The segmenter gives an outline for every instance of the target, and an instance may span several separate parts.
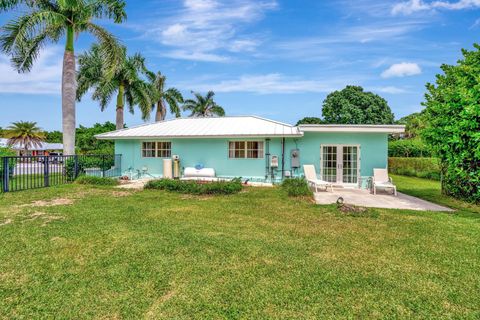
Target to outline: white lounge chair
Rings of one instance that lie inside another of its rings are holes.
[[[376,195],[376,190],[377,188],[388,189],[392,189],[395,196],[397,196],[397,191],[396,187],[393,183],[393,180],[388,176],[388,172],[387,169],[374,169],[374,175],[372,178],[372,184],[371,186],[373,190],[373,194]]]
[[[308,185],[314,187],[316,192],[318,192],[318,187],[323,188],[326,192],[330,186],[330,188],[333,193],[333,185],[329,182],[318,179],[316,173],[315,166],[313,165],[303,165],[304,173],[305,177],[307,181]]]

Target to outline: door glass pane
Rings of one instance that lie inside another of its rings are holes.
[[[358,160],[357,162],[358,156],[358,147],[354,146],[344,146],[342,152],[343,150],[343,172],[342,170],[343,178],[343,183],[357,183],[358,179]]]
[[[330,182],[337,182],[337,146],[322,146],[322,180]]]

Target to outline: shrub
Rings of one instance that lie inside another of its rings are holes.
[[[194,181],[177,180],[167,179],[150,180],[145,186],[146,189],[153,189],[164,190],[188,194],[211,194],[224,195],[237,193],[242,190],[242,184],[240,179],[238,178],[229,181],[202,182]]]
[[[434,180],[440,180],[441,176],[441,172],[438,159],[434,158],[416,158],[394,157],[390,157],[388,161],[388,167],[390,173],[408,176],[412,176]]]
[[[458,60],[456,65],[441,65],[443,73],[437,75],[435,84],[428,83],[424,102],[425,110],[426,127],[422,132],[423,138],[432,148],[441,160],[443,177],[442,182],[442,193],[471,202],[480,203],[480,113],[479,108],[480,80],[478,76],[480,72],[480,45],[474,44],[474,51],[462,50],[463,59]]]
[[[0,178],[2,178],[4,169],[3,166],[3,161],[2,157],[10,156],[14,156],[17,154],[16,153],[13,149],[6,147],[0,147]],[[12,159],[11,158],[8,162],[9,172],[10,177],[13,173],[14,168],[15,166],[16,160]]]
[[[286,191],[288,195],[293,197],[310,196],[312,195],[312,192],[309,187],[306,180],[302,178],[291,178],[289,179],[285,179],[282,183],[281,187]]]
[[[107,170],[114,166],[115,161],[115,157],[110,155],[102,156],[96,156],[82,155],[77,157],[77,172],[82,173],[85,168],[100,168],[100,170]],[[70,181],[74,180],[76,176],[75,169],[75,157],[69,157],[65,162],[65,173],[67,177]]]
[[[91,185],[114,186],[119,184],[118,180],[110,178],[101,177],[91,176],[82,175],[75,180],[75,183],[79,184],[90,185]]]
[[[389,141],[388,150],[389,157],[431,157],[432,153],[429,149],[427,145],[423,143],[420,139],[401,139],[399,140],[395,140]]]

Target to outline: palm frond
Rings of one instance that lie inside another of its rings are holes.
[[[38,127],[36,122],[18,121],[20,122],[13,122],[7,129],[7,133],[6,135],[8,139],[7,144],[10,146],[17,144],[21,145],[24,149],[29,149],[33,146],[40,146],[41,142],[45,140],[45,134],[42,129]]]
[[[104,28],[90,22],[87,22],[84,26],[86,30],[94,35],[97,39],[100,45],[102,58],[105,62],[105,75],[108,77],[113,77],[119,66],[118,62],[123,60],[125,53],[125,48],[119,45],[119,43],[116,37],[105,29]]]
[[[223,116],[221,117],[225,116],[225,111],[222,107],[215,104],[214,106],[210,108],[210,111],[212,115]]]
[[[115,23],[119,23],[123,22],[127,19],[127,15],[125,10],[126,2],[121,0],[94,0],[89,2],[87,6],[92,12],[95,18],[107,18],[112,19]]]
[[[29,4],[33,1],[23,0],[0,0],[0,12],[4,12],[6,11],[13,10],[23,5],[25,6],[29,6]]]
[[[149,94],[150,93],[147,82],[140,80],[130,85],[129,91],[133,98],[134,104],[139,106],[142,116],[142,120],[149,120],[151,111],[151,106],[153,102]]]
[[[104,111],[112,99],[113,96],[118,89],[118,82],[114,81],[101,81],[95,87],[95,89],[92,95],[92,99],[100,102],[101,111]]]
[[[99,47],[95,43],[89,51],[85,52],[78,56],[79,69],[77,73],[77,100],[80,101],[83,96],[89,89],[94,87],[102,81],[103,75],[102,73],[103,63],[99,53]]]

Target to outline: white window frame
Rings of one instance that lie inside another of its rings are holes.
[[[337,171],[337,181],[332,183],[337,185],[350,186],[356,186],[361,185],[361,164],[362,156],[361,158],[362,148],[362,144],[320,144],[320,176],[323,180],[324,163],[323,165],[324,158],[323,160],[323,147],[330,147],[334,146],[337,147],[337,155],[336,159],[337,163],[336,167]],[[343,183],[343,147],[357,147],[357,183]],[[342,162],[339,168],[339,161]],[[338,155],[342,154],[341,159]],[[342,150],[340,153],[340,149]],[[342,179],[339,178],[342,177]]]
[[[156,156],[156,142],[150,141],[142,141],[141,144],[141,154],[142,158],[155,158]],[[145,144],[153,144],[153,149],[152,147],[148,148],[145,147]],[[147,156],[146,153],[147,151],[152,152],[154,153],[150,156]]]
[[[141,154],[142,158],[170,158],[172,150],[171,152],[172,145],[171,141],[142,141],[141,144]],[[153,144],[153,148],[144,148],[144,144],[145,144],[148,143]],[[151,156],[147,156],[145,155],[145,151],[153,151],[153,155]],[[164,148],[165,147],[164,143],[169,144],[169,148]],[[163,148],[160,148],[161,145]]]
[[[230,140],[232,141],[228,141],[228,158],[231,159],[249,159],[253,160],[258,159],[264,159],[265,145],[264,141],[262,140]],[[249,143],[258,143],[258,148],[256,149],[249,148]],[[251,153],[256,151],[257,153],[258,151],[258,157],[249,157],[249,152]],[[236,143],[243,143],[243,148],[236,148]],[[240,157],[238,157],[234,154],[237,152],[242,152],[244,156]],[[233,144],[234,148],[232,150],[231,146]]]
[[[170,141],[160,141],[156,142],[156,153],[158,158],[171,158],[171,146],[172,146]],[[168,148],[164,148],[165,144],[168,144]],[[162,145],[162,148],[160,148],[160,145]]]

